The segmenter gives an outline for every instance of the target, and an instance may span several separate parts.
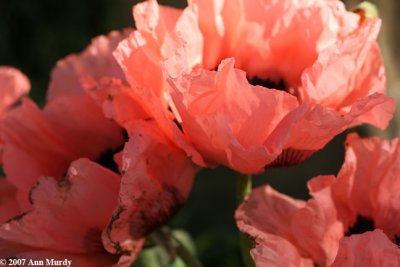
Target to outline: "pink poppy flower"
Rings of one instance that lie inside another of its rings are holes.
[[[72,161],[81,157],[88,157],[118,171],[112,155],[121,150],[125,141],[124,131],[114,122],[105,117],[101,108],[84,89],[83,85],[85,76],[99,81],[103,76],[122,78],[122,71],[112,56],[112,52],[120,40],[127,36],[129,30],[125,32],[112,32],[107,36],[100,36],[94,39],[91,45],[79,55],[71,55],[59,61],[52,73],[52,77],[49,87],[48,100],[43,110],[39,110],[30,100],[24,99],[21,106],[14,109],[4,116],[0,125],[2,138],[4,142],[4,170],[7,175],[7,179],[18,188],[18,196],[22,206],[29,205],[27,196],[30,189],[35,184],[40,176],[50,176],[60,180]]]
[[[29,194],[32,208],[26,212],[4,223],[0,228],[0,256],[5,257],[27,255],[40,259],[54,254],[69,255],[78,262],[100,257],[92,262],[91,266],[103,259],[103,265],[111,262],[120,266],[129,266],[134,261],[144,242],[147,235],[157,227],[165,223],[185,201],[190,191],[196,169],[193,164],[182,151],[174,147],[153,122],[138,122],[136,126],[136,134],[132,136],[120,155],[122,164],[122,179],[118,174],[87,159],[80,159],[72,163],[65,178],[59,181],[51,177],[42,177]],[[1,250],[2,243],[10,249]]]
[[[337,177],[330,175],[316,177],[309,181],[308,186],[312,198],[307,201],[293,199],[277,192],[269,186],[264,186],[253,191],[248,200],[239,207],[235,215],[239,229],[255,238],[256,247],[250,251],[257,266],[311,266],[315,263],[321,266],[398,266],[400,262],[400,250],[393,242],[397,242],[400,235],[400,228],[397,223],[400,215],[400,206],[397,201],[400,197],[398,186],[400,182],[399,175],[399,139],[387,141],[376,138],[362,139],[352,133],[347,140],[347,148],[345,162]]]
[[[292,0],[278,1],[189,1],[189,6],[183,10],[159,6],[155,0],[150,0],[135,6],[133,14],[138,28],[128,38],[120,43],[114,54],[135,94],[143,99],[142,105],[157,121],[170,138],[201,166],[212,166],[223,164],[243,173],[257,173],[267,166],[299,163],[321,148],[337,134],[348,128],[361,123],[368,123],[384,129],[393,115],[394,101],[385,95],[385,80],[382,61],[376,41],[380,25],[380,19],[367,19],[361,24],[358,14],[346,11],[342,2],[317,0],[297,2]]]

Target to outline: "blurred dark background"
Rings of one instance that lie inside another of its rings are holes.
[[[112,1],[106,0],[89,1],[73,0],[65,1],[43,0],[39,1],[25,0],[0,0],[0,64],[14,66],[20,69],[30,78],[32,85],[30,96],[39,104],[43,104],[51,70],[57,61],[69,54],[79,52],[85,48],[93,37],[117,29],[134,26],[132,16],[132,5],[139,1],[116,0]],[[194,239],[199,257],[206,267],[220,266],[241,267],[238,243],[238,235],[233,218],[236,202],[235,198],[236,174],[225,168],[214,170],[204,170],[199,173],[189,200],[185,206],[170,223],[173,228],[185,228]],[[272,169],[254,178],[255,185],[268,183],[280,191],[294,197],[307,199],[306,181],[317,174],[337,174],[343,160],[345,133],[336,138],[321,151],[299,166],[288,168]],[[398,99],[400,84],[399,76],[400,52],[394,48],[400,46],[397,14],[400,10],[400,1],[388,0],[377,3],[384,23],[380,38],[381,46],[387,68],[389,93]],[[368,128],[356,129],[363,135],[377,134],[386,137],[398,136],[398,122],[396,118],[387,131],[381,132]],[[182,7],[186,5],[185,1],[159,1],[159,3]],[[348,6],[353,7],[359,1],[349,1]]]

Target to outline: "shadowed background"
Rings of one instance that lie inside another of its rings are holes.
[[[39,1],[25,0],[0,0],[0,65],[10,65],[19,68],[30,78],[32,85],[30,96],[39,104],[43,105],[51,70],[57,61],[69,54],[82,51],[90,42],[93,37],[114,30],[133,26],[131,6],[139,1],[115,0],[80,1],[76,0],[63,1],[43,0]],[[238,267],[242,266],[239,255],[238,236],[233,217],[236,204],[235,194],[236,176],[233,172],[225,168],[214,170],[204,170],[199,173],[191,195],[187,203],[170,224],[174,228],[184,228],[191,234],[196,244],[199,257],[206,267],[221,266]],[[254,178],[255,185],[269,183],[275,188],[294,197],[307,199],[306,181],[317,174],[337,174],[343,160],[345,133],[336,138],[321,151],[299,166],[288,168],[272,169]],[[400,11],[400,1],[388,0],[377,3],[383,20],[383,29],[380,35],[380,41],[387,70],[389,94],[398,99],[400,95],[400,78],[399,74],[400,52],[394,48],[400,46],[399,30],[395,26],[398,22],[397,15]],[[387,137],[394,137],[398,135],[398,119],[394,119],[387,131],[379,133],[376,129],[362,128],[357,129],[362,135],[377,134]],[[159,3],[182,7],[187,4],[184,0],[178,1],[159,1]],[[348,1],[348,7],[354,7],[358,1]]]

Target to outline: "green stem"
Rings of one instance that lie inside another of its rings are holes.
[[[202,267],[202,265],[200,261],[183,245],[181,241],[174,237],[176,252],[179,258],[181,258],[187,267]]]
[[[238,173],[237,184],[237,204],[240,205],[248,196],[251,192],[252,188],[252,179],[251,175],[243,174]]]
[[[164,247],[164,248],[170,256],[170,257],[174,262],[176,255],[185,263],[186,267],[202,267],[202,265],[198,259],[192,254],[178,238],[176,238],[170,229],[166,227],[162,227],[162,228],[155,230],[151,236],[153,242]]]
[[[244,201],[245,201],[251,192],[252,188],[252,179],[251,175],[245,174],[238,174],[237,183],[237,204],[239,205]],[[255,265],[251,257],[250,253],[249,253],[253,246],[253,240],[247,235],[243,233],[240,233],[240,248],[243,262],[245,266],[246,267],[255,267]]]

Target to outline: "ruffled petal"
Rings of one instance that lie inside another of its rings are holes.
[[[128,38],[120,42],[113,54],[115,58],[124,72],[126,78],[132,87],[133,90],[138,90],[138,93],[145,94],[151,94],[157,97],[159,103],[162,97],[163,91],[163,76],[160,64],[162,57],[159,44],[153,35],[148,32],[133,31]],[[152,99],[146,99],[146,101],[150,101]]]
[[[102,108],[105,116],[112,119],[129,132],[130,132],[131,126],[137,120],[152,120],[150,116],[139,104],[141,100],[134,92],[131,88],[126,85],[121,81],[117,79],[107,78],[102,78],[98,84],[92,80],[86,80],[86,85],[85,86],[89,93]]]
[[[238,228],[243,232],[258,240],[262,240],[266,238],[265,234],[269,234],[278,235],[287,240],[291,241],[293,238],[290,227],[294,214],[304,207],[305,202],[300,200],[296,200],[279,193],[269,186],[265,186],[253,190],[249,198],[236,210],[235,217]]]
[[[302,75],[302,85],[299,89],[300,96],[304,101],[318,103],[334,109],[338,109],[353,102],[359,98],[368,96],[371,92],[370,91],[373,87],[373,92],[383,92],[385,83],[381,81],[382,77],[382,71],[375,73],[370,72],[384,67],[382,66],[373,68],[365,64],[370,64],[369,56],[376,57],[378,56],[373,54],[376,47],[376,40],[380,27],[380,20],[369,20],[362,24],[359,29],[347,36],[342,40],[338,40],[335,44],[331,46],[319,53],[317,61],[309,68],[304,71]],[[363,87],[362,82],[368,74],[378,78],[374,84],[368,84],[368,87]],[[382,64],[382,60],[378,60],[375,64]],[[360,91],[358,94],[354,93]]]
[[[136,126],[136,131],[131,136],[124,149],[123,162],[123,173],[119,200],[119,204],[107,228],[103,233],[103,242],[107,250],[112,253],[122,253],[126,255],[125,261],[133,261],[144,242],[144,238],[157,227],[165,223],[184,202],[188,196],[193,180],[196,169],[191,162],[182,151],[174,147],[159,130],[154,123],[140,122]]]
[[[251,250],[251,254],[257,266],[313,266],[313,261],[309,258],[305,257],[308,253],[298,245],[296,233],[300,229],[292,227],[293,222],[299,222],[298,218],[305,214],[300,214],[305,207],[306,203],[301,200],[295,200],[276,191],[269,186],[265,186],[253,190],[248,199],[240,205],[235,214],[237,225],[240,230],[255,239],[257,246]],[[309,215],[301,219],[307,223]]]
[[[333,183],[332,176],[321,176],[313,179],[319,179],[311,183],[311,188],[313,186],[312,199],[307,202],[306,206],[301,209],[293,215],[291,222],[291,229],[299,250],[303,252],[302,255],[306,255],[314,260],[319,266],[329,266],[333,261],[337,252],[339,244],[339,240],[343,237],[345,229],[343,224],[338,218],[338,213],[333,199],[331,195],[331,189],[329,185]],[[315,183],[319,183],[318,187]]]
[[[165,33],[174,29],[175,24],[182,12],[182,10],[167,6],[159,5],[156,0],[149,0],[136,4],[133,9],[133,15],[135,22],[135,26],[139,31],[146,30],[154,30],[156,33],[156,35],[161,41],[165,34]]]
[[[76,253],[104,252],[101,240],[101,233],[107,224],[118,199],[120,177],[114,173],[86,159],[81,159],[72,163],[66,178],[58,182],[54,179],[49,177],[42,177],[29,195],[33,206],[31,210],[22,214],[1,226],[0,231],[0,238],[38,248],[44,248],[58,251]]]
[[[288,148],[300,150],[309,150],[313,151],[321,149],[325,145],[338,134],[351,127],[359,124],[368,117],[368,123],[374,124],[381,128],[385,128],[393,116],[394,106],[394,100],[391,98],[376,92],[375,94],[358,100],[353,104],[350,111],[345,114],[341,114],[336,111],[321,105],[312,106],[307,103],[303,103],[300,107],[294,110],[283,119],[275,130],[270,136],[268,141],[271,145],[282,144],[285,149]]]
[[[174,118],[170,110],[170,102],[168,94],[165,90],[165,84],[163,71],[161,65],[162,56],[157,42],[151,34],[147,32],[142,33],[135,31],[130,37],[120,43],[114,54],[125,73],[127,79],[131,86],[133,95],[140,99],[139,103],[144,111],[148,114],[150,118],[154,119],[167,136],[181,148],[185,151],[190,158],[199,165],[204,166],[205,164],[202,158],[199,154],[190,144],[185,135],[180,131],[179,126],[174,122]]]
[[[358,20],[357,16],[345,11],[344,5],[338,1],[291,1],[287,0],[281,1],[256,1],[251,2],[242,0],[244,17],[242,23],[238,26],[240,34],[236,34],[236,45],[232,46],[231,56],[238,58],[237,67],[245,70],[251,75],[271,78],[275,80],[284,79],[289,86],[295,86],[299,84],[302,71],[313,63],[322,49],[335,41],[341,35],[356,27]]]
[[[234,169],[244,173],[253,173],[261,171],[267,163],[269,163],[279,155],[281,147],[263,146],[269,135],[279,123],[282,118],[298,105],[297,99],[289,94],[275,90],[267,90],[260,86],[253,86],[248,83],[244,72],[233,68],[235,60],[229,59],[220,64],[218,72],[200,70],[174,79],[170,76],[171,96],[182,123],[183,130],[196,148],[208,162],[222,163]]]
[[[332,267],[353,267],[357,266],[370,267],[380,266],[385,267],[400,266],[400,251],[399,247],[393,244],[381,230],[377,229],[372,232],[367,232],[357,235],[353,235],[349,237],[344,237],[340,242],[339,250],[335,260],[331,266]]]
[[[400,161],[400,146],[399,139],[394,139],[393,141],[381,140],[377,138],[362,139],[355,135],[349,135],[347,139],[348,148],[346,154],[346,158],[344,166],[348,169],[352,169],[351,175],[346,175],[342,171],[338,177],[339,181],[345,180],[349,188],[346,197],[350,207],[361,215],[374,221],[375,227],[382,229],[391,239],[400,234],[400,226],[396,223],[400,218],[400,192],[398,189],[400,186],[400,170],[398,166]]]
[[[359,17],[351,12],[346,12],[343,4],[338,1],[322,1],[318,0],[306,1],[249,1],[239,0],[231,1],[207,0],[203,1],[191,0],[188,5],[196,5],[199,10],[199,24],[205,40],[204,57],[204,68],[213,69],[223,59],[229,57],[236,57],[236,67],[247,71],[250,75],[267,76],[274,79],[284,78],[291,85],[299,84],[300,74],[305,67],[311,66],[319,51],[331,44],[340,36],[347,34],[358,26]]]

